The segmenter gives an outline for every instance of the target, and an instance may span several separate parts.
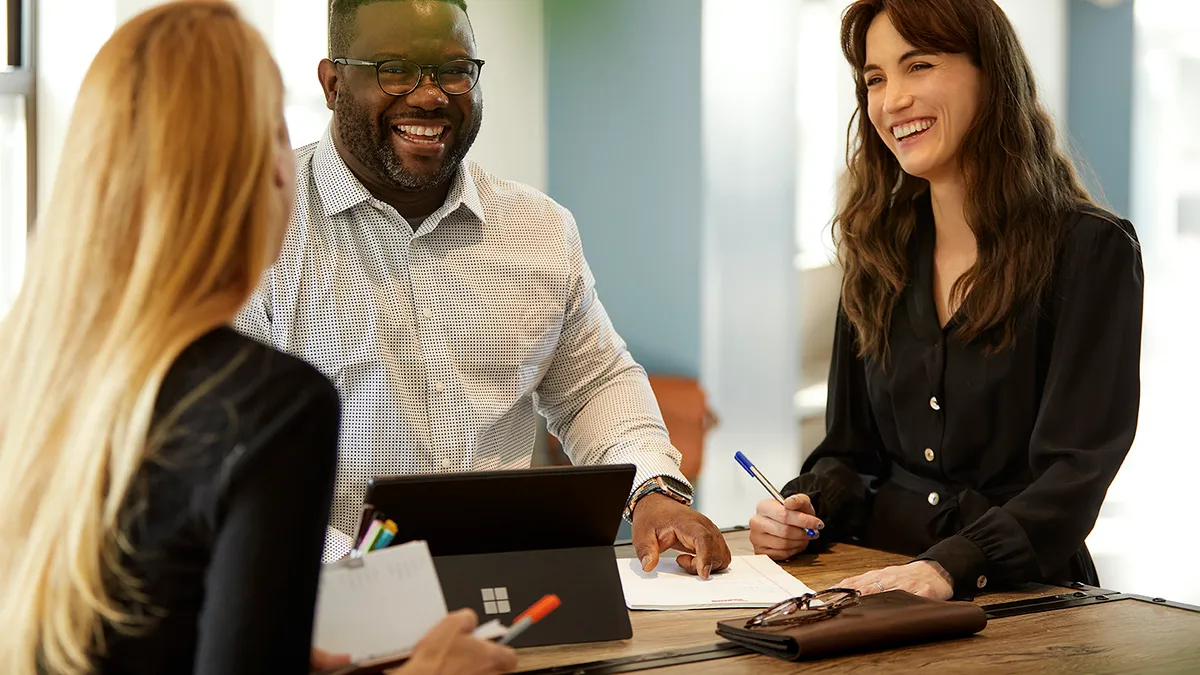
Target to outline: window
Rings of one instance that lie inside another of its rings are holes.
[[[1200,131],[1195,124],[1182,124],[1179,129],[1181,136],[1179,149],[1182,172],[1179,183],[1180,191],[1176,200],[1177,221],[1176,234],[1193,242],[1200,238]],[[1200,49],[1193,47],[1189,52],[1180,55],[1179,101],[1178,108],[1185,115],[1193,114],[1200,106]]]
[[[264,34],[279,65],[286,89],[285,112],[292,144],[297,147],[318,141],[323,134],[330,118],[317,77],[317,65],[327,54],[327,16],[328,0],[239,0],[239,6]]]
[[[5,9],[0,20],[0,42],[5,60],[0,70],[0,317],[6,313],[19,288],[24,266],[26,236],[33,211],[32,198],[34,168],[31,139],[33,128],[34,112],[31,35],[29,28],[32,8],[32,0],[5,0]]]
[[[826,386],[841,275],[834,258],[832,221],[835,213],[837,184],[845,169],[847,128],[857,105],[851,71],[842,54],[839,39],[841,16],[848,0],[806,0],[798,4],[796,52],[797,101],[796,246],[796,262],[800,312],[798,341],[800,353],[799,386],[793,401],[799,425],[801,454],[805,456],[823,439]]]
[[[1133,215],[1143,237],[1147,255],[1168,266],[1188,256],[1194,265],[1196,248],[1200,243],[1200,131],[1193,122],[1196,106],[1200,105],[1200,33],[1200,6],[1168,0],[1138,0],[1134,7],[1136,31],[1135,82],[1134,198]]]
[[[1104,586],[1141,594],[1164,594],[1192,604],[1200,601],[1200,581],[1192,572],[1188,541],[1178,538],[1176,523],[1161,514],[1183,513],[1195,508],[1190,496],[1200,464],[1193,422],[1197,407],[1196,384],[1200,379],[1200,359],[1193,344],[1200,320],[1194,309],[1200,288],[1200,132],[1196,127],[1196,106],[1200,104],[1200,3],[1171,0],[1135,0],[1133,7],[1134,35],[1134,100],[1131,219],[1141,239],[1145,277],[1141,369],[1141,398],[1137,437],[1110,491],[1089,543]],[[1134,531],[1139,545],[1129,546]]]
[[[839,37],[841,13],[847,3],[842,0],[807,0],[798,7],[797,73],[798,147],[796,238],[798,254],[797,267],[803,270],[824,267],[833,262],[832,221],[836,206],[836,189],[839,177],[845,169],[847,127],[857,105],[850,69],[842,56]]]

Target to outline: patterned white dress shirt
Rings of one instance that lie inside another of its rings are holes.
[[[367,480],[377,475],[529,468],[539,411],[574,464],[637,464],[635,486],[655,476],[668,476],[688,485],[679,470],[680,454],[672,446],[644,370],[634,361],[598,299],[573,216],[564,208],[531,187],[497,179],[467,159],[460,168],[444,205],[414,229],[394,208],[373,197],[346,167],[327,132],[322,140],[297,150],[297,202],[280,256],[235,322],[238,331],[312,363],[336,384],[342,398],[343,412],[335,493],[324,557],[328,563],[348,551],[357,528]]]

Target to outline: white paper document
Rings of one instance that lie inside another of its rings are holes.
[[[617,563],[627,607],[636,610],[680,610],[726,608],[764,608],[787,599],[812,592],[806,585],[784,570],[766,555],[751,556],[735,556],[727,569],[713,573],[707,581],[686,572],[670,557],[661,558],[656,569],[648,573],[643,571],[638,559],[618,559]]]
[[[448,613],[427,543],[416,541],[371,552],[357,559],[349,559],[324,566],[321,573],[314,628],[314,646],[332,654],[349,654],[355,662],[411,650],[423,635]]]
[[[446,604],[427,544],[422,540],[374,551],[361,557],[323,566],[317,600],[313,645],[331,654],[349,654],[354,662],[361,664],[381,659],[389,660],[406,656],[426,633],[447,614]],[[508,630],[496,620],[482,625],[474,632],[477,637],[488,639],[503,635]]]

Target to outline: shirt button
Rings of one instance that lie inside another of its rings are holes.
[[[982,575],[978,577],[976,584],[978,589],[983,589],[987,584],[987,580],[986,576]]]
[[[431,319],[433,314],[431,309],[427,307],[422,310],[422,316],[426,319]]]
[[[930,448],[926,448],[924,451],[924,456],[926,461],[930,462],[934,461],[935,457],[934,451]]]
[[[443,469],[448,469],[451,465],[451,459],[447,457],[441,460],[441,465]]]
[[[928,494],[927,500],[930,505],[937,506],[940,500],[939,496],[936,492],[932,492]]]
[[[940,410],[940,405],[936,397],[931,397],[929,403],[930,407],[935,411]]]
[[[437,382],[434,387],[436,392],[439,393],[443,393],[445,389],[445,385],[441,382]]]

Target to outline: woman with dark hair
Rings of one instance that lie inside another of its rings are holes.
[[[1084,541],[1134,437],[1139,406],[1142,264],[1133,225],[1097,208],[1056,143],[1054,125],[1040,103],[1030,64],[1008,19],[992,0],[856,0],[843,15],[842,44],[856,81],[858,114],[851,128],[845,191],[835,220],[838,253],[844,276],[829,384],[826,437],[784,490],[787,506],[764,500],[750,522],[755,551],[785,560],[811,546],[804,528],[817,529],[821,541],[849,540],[915,557],[909,564],[864,573],[841,583],[867,593],[896,589],[945,600],[1010,582],[1074,580],[1099,583]]]

